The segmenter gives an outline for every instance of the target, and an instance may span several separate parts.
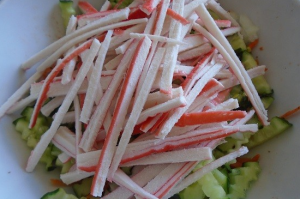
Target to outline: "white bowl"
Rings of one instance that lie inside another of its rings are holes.
[[[270,1],[250,0],[220,0],[221,4],[229,10],[245,14],[251,18],[256,25],[260,27],[259,35],[260,39],[259,47],[264,47],[262,51],[256,49],[255,53],[261,64],[267,65],[268,69],[266,76],[275,91],[275,101],[270,110],[270,116],[280,115],[300,105],[300,94],[299,90],[300,80],[300,57],[299,53],[300,39],[300,28],[299,24],[300,14],[300,2],[296,0],[276,0]],[[16,0],[1,0],[0,5],[0,72],[1,76],[0,81],[0,104],[4,103],[7,99],[25,80],[33,71],[24,72],[18,69],[21,63],[46,46],[63,35],[63,30],[57,1],[49,0],[45,1],[31,0],[22,1]],[[298,169],[300,164],[300,157],[298,151],[300,151],[300,114],[296,114],[288,120],[294,124],[293,128],[265,144],[254,149],[251,154],[261,153],[261,160],[262,172],[259,179],[248,193],[248,199],[266,198],[299,198],[300,173]],[[39,165],[33,173],[25,173],[24,168],[30,152],[22,138],[13,128],[12,122],[16,115],[6,116],[0,120],[0,155],[1,153],[0,174],[1,198],[40,198],[44,193],[56,189],[50,185],[50,178],[58,178],[58,173],[54,172],[46,173],[43,165]]]

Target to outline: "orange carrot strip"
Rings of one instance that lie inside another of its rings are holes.
[[[53,186],[60,187],[64,187],[69,186],[65,184],[62,180],[58,179],[50,179],[50,181]]]
[[[186,25],[190,23],[189,21],[179,14],[177,13],[173,10],[169,8],[167,10],[167,15],[171,17],[175,20],[179,22],[184,25]]]
[[[255,47],[256,47],[259,41],[257,38],[256,40],[255,40],[248,45],[248,46],[251,50]]]
[[[176,126],[178,126],[182,127],[188,125],[194,125],[219,122],[226,121],[228,121],[236,119],[245,117],[246,116],[246,112],[244,111],[212,111],[211,112],[207,112],[187,113],[182,115],[182,116],[176,124]]]
[[[285,119],[289,117],[294,114],[300,110],[300,106],[298,106],[298,107],[294,109],[287,112],[280,117],[283,118]]]

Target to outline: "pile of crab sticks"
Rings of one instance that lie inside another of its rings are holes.
[[[70,18],[65,35],[32,57],[22,65],[22,69],[28,69],[41,62],[35,73],[0,107],[0,116],[25,107],[35,101],[34,110],[28,128],[34,128],[40,112],[47,116],[57,108],[52,124],[34,148],[27,162],[26,171],[32,172],[50,142],[61,149],[62,153],[59,157],[63,163],[75,157],[76,163],[69,172],[60,176],[64,183],[69,184],[94,175],[90,195],[101,196],[106,182],[115,182],[119,187],[103,198],[168,198],[195,182],[205,174],[248,152],[247,148],[243,147],[191,172],[200,161],[212,159],[212,150],[224,141],[226,137],[239,132],[255,132],[259,129],[256,124],[245,124],[255,112],[263,124],[268,125],[267,113],[250,79],[264,74],[266,66],[259,66],[246,71],[225,36],[238,33],[242,28],[215,0],[135,0],[125,9],[111,9],[108,0],[99,11],[91,9],[85,14]],[[253,107],[250,112],[236,110],[239,106],[238,101],[228,97],[230,89],[240,83]],[[124,173],[120,167],[136,167],[137,171],[131,177]],[[61,124],[66,122],[75,122],[75,133]],[[215,21],[209,13],[208,8],[224,19]],[[30,91],[29,97],[23,96]]]

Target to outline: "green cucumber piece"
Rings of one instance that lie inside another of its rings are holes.
[[[265,126],[250,137],[249,141],[245,146],[249,147],[247,148],[252,148],[263,143],[281,133],[285,131],[293,125],[286,120],[282,118],[278,117],[273,117],[270,122],[270,125],[266,126]]]
[[[196,182],[194,183],[183,190],[179,193],[179,195],[180,199],[204,199],[205,197],[205,195],[201,187],[198,182]]]
[[[274,100],[274,98],[270,96],[265,96],[267,97],[262,97],[261,99],[265,109],[268,109],[273,102]]]
[[[86,178],[79,182],[80,183],[75,183],[72,187],[76,196],[80,198],[81,197],[86,196],[90,193],[90,189],[92,184],[93,178],[91,177],[87,178]]]
[[[71,0],[60,0],[59,2],[59,6],[61,10],[61,14],[63,21],[64,26],[67,27],[69,22],[69,20],[72,15],[76,15],[76,12],[74,8],[73,7],[73,1]]]
[[[23,115],[27,121],[30,121],[30,119],[34,109],[34,108],[29,106],[25,108],[21,113],[22,117]]]
[[[71,194],[67,194],[62,188],[59,188],[51,192],[49,192],[42,196],[41,199],[78,199],[78,198]]]
[[[24,117],[22,117],[14,121],[15,123],[15,127],[16,131],[21,132],[23,132],[23,130],[28,129],[29,123]]]
[[[235,51],[239,49],[242,51],[248,50],[247,49],[246,45],[243,39],[237,34],[233,34],[235,35],[229,36],[227,38],[232,47]]]
[[[222,187],[227,194],[228,189],[227,191],[228,184],[228,180],[227,171],[225,174],[224,170],[222,173],[220,170],[216,169],[212,171],[212,173],[215,178]]]
[[[210,173],[205,174],[202,178],[198,180],[198,182],[202,187],[202,189],[205,195],[210,198],[213,199],[218,199],[226,197],[226,193],[222,186],[220,185],[212,173],[213,172],[208,172]]]

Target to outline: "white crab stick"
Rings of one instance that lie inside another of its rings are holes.
[[[75,134],[66,127],[62,126],[60,127],[59,127],[55,135],[52,140],[52,142],[55,146],[68,155],[74,158],[76,157],[76,146],[75,148],[76,143],[75,138]]]
[[[248,153],[248,149],[245,147],[241,147],[241,148],[218,159],[200,168],[188,176],[184,179],[165,196],[164,199],[166,199],[170,197],[184,189],[190,185],[195,182],[207,173],[217,168],[230,161],[247,153]]]
[[[267,115],[267,111],[266,111],[258,94],[253,84],[244,67],[235,53],[229,43],[215,23],[213,23],[213,20],[203,3],[196,10],[197,13],[201,18],[208,29],[226,50],[222,52],[220,51],[223,56],[227,61],[230,65],[235,74],[239,80],[246,93],[248,96],[260,119],[264,125],[268,125],[269,124]],[[226,54],[228,55],[230,56],[226,56]]]
[[[140,40],[135,53],[132,60],[127,72],[126,77],[122,86],[119,98],[118,98],[112,121],[106,138],[104,144],[99,160],[98,167],[97,167],[91,190],[91,194],[94,196],[101,196],[105,184],[105,180],[108,174],[109,167],[113,157],[118,139],[121,129],[121,127],[125,119],[131,98],[132,98],[136,85],[140,76],[142,69],[147,57],[147,53],[143,53],[149,51],[151,44],[151,40],[145,36],[144,38]]]
[[[163,48],[159,48],[154,56],[152,64],[147,74],[146,79],[145,79],[138,97],[137,97],[134,105],[128,120],[127,121],[117,148],[112,162],[109,174],[109,178],[113,177],[114,173],[117,169],[123,155],[129,142],[134,128],[137,123],[142,110],[147,98],[147,94],[150,92],[151,86],[154,80],[159,67],[162,60],[165,49]]]
[[[207,147],[202,147],[200,148],[182,149],[182,150],[166,152],[151,155],[134,161],[131,161],[121,165],[125,167],[139,165],[164,164],[162,163],[178,163],[183,162],[198,161],[207,160],[212,158],[211,149]]]
[[[86,95],[86,96],[80,117],[80,121],[86,124],[89,120],[90,116],[92,112],[92,108],[94,104],[95,101],[99,102],[100,99],[97,99],[97,91],[98,91],[97,87],[100,83],[101,73],[103,66],[104,61],[111,39],[112,34],[112,30],[109,30],[107,33],[105,38],[100,48],[97,58],[95,62],[95,65],[92,70],[88,88]]]
[[[90,151],[95,140],[97,136],[97,134],[103,123],[106,114],[116,93],[123,78],[125,72],[129,64],[130,64],[131,58],[137,45],[137,41],[134,41],[126,52],[119,65],[113,78],[108,87],[109,92],[105,92],[91,119],[89,124],[86,129],[84,133],[80,143],[80,147],[85,151]]]
[[[42,136],[40,140],[36,146],[33,150],[29,158],[27,163],[26,170],[28,172],[32,172],[51,140],[54,136],[65,114],[68,110],[80,86],[89,70],[90,66],[98,51],[100,46],[100,44],[98,40],[94,40],[90,49],[90,52],[87,60],[83,64],[83,65],[80,69],[79,73],[77,75],[74,83],[64,100],[58,111],[56,116],[47,132]]]

